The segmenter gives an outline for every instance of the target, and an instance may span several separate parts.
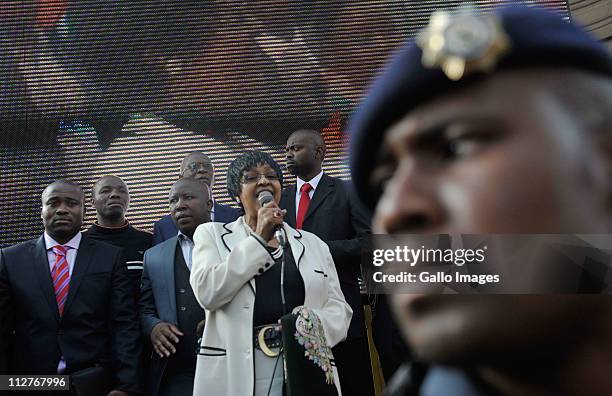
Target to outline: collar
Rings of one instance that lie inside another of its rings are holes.
[[[117,233],[124,231],[128,229],[130,225],[128,220],[126,219],[124,224],[122,226],[116,227],[106,227],[101,225],[96,221],[92,224],[92,228],[93,227],[99,232],[108,234]]]
[[[188,241],[192,243],[193,243],[193,240],[179,230],[177,234],[177,239],[178,237],[179,242]]]
[[[301,190],[301,186],[308,182],[311,186],[313,191],[316,190],[317,187],[323,175],[323,171],[322,170],[319,174],[314,177],[309,181],[305,181],[298,177],[297,178],[297,190],[295,191],[300,192]]]
[[[77,232],[77,234],[69,241],[62,246],[67,246],[73,249],[78,250],[82,237],[81,232]],[[62,245],[56,241],[50,236],[49,236],[45,230],[44,234],[45,246],[47,251],[51,250],[55,245]]]

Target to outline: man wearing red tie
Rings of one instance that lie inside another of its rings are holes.
[[[139,358],[140,351],[138,318],[134,298],[125,266],[122,262],[120,249],[82,236],[80,232],[84,211],[84,195],[80,187],[71,181],[60,180],[49,185],[42,194],[42,216],[45,232],[40,238],[0,250],[0,296],[9,296],[12,309],[6,320],[10,327],[3,335],[11,337],[11,350],[7,357],[5,371],[14,374],[38,375],[65,374],[83,375],[83,370],[99,367],[95,373],[85,377],[91,381],[95,378],[107,384],[107,389],[96,389],[102,394],[121,396],[141,393]]]
[[[370,232],[370,219],[368,214],[351,192],[349,185],[343,181],[326,175],[321,169],[326,150],[324,141],[319,131],[309,130],[298,130],[289,136],[286,146],[286,165],[289,172],[297,177],[297,184],[286,188],[281,195],[280,207],[287,210],[285,221],[294,228],[312,232],[327,243],[336,266],[342,291],[353,311],[353,315],[346,340],[337,345],[333,350],[343,393],[349,395],[374,395],[372,375],[365,327],[363,305],[358,280],[360,273],[360,261],[362,238]]]

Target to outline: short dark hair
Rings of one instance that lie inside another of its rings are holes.
[[[234,200],[241,193],[241,182],[244,172],[261,165],[267,164],[276,172],[282,189],[283,185],[283,176],[281,168],[275,160],[267,153],[260,151],[247,151],[232,161],[228,168],[227,179],[227,187],[229,196]]]
[[[118,176],[112,174],[109,174],[102,176],[95,181],[92,186],[91,191],[91,197],[94,198],[96,189],[102,180],[108,178],[112,177],[115,178],[119,180],[125,185],[129,193],[129,188],[124,180]]]
[[[323,146],[325,149],[325,142],[322,135],[319,131],[310,129],[299,129],[301,130],[297,130],[290,135],[290,137],[294,135],[301,134],[309,136],[313,145],[318,146]]]
[[[41,194],[41,200],[45,193],[46,193],[47,189],[54,185],[59,184],[70,186],[74,188],[78,191],[79,191],[82,199],[84,202],[85,196],[84,192],[81,186],[77,183],[71,180],[67,179],[59,179],[55,180],[46,186]]]

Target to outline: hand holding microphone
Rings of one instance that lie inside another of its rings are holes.
[[[286,210],[280,209],[274,200],[271,192],[265,190],[260,192],[257,196],[258,201],[261,207],[258,211],[257,224],[255,232],[267,241],[270,241],[273,237],[278,241],[281,246],[284,246],[285,240],[282,228],[283,221]]]

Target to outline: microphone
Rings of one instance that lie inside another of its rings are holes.
[[[265,190],[260,192],[257,196],[258,201],[261,207],[270,202],[274,200],[271,192]],[[274,232],[274,236],[277,241],[281,247],[284,247],[286,242],[285,239],[284,234],[282,230],[282,226],[275,226]]]

